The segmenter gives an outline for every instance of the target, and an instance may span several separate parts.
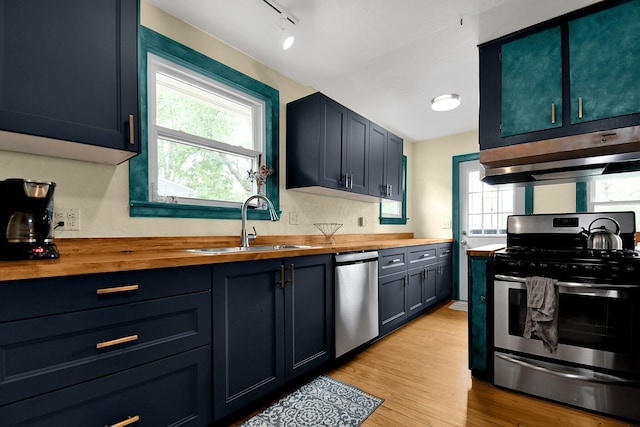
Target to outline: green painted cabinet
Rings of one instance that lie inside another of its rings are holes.
[[[480,45],[480,95],[479,140],[481,150],[597,132],[640,125],[640,46],[635,35],[640,34],[640,0],[611,0],[594,5]]]
[[[493,373],[492,355],[493,351],[493,308],[492,304],[493,274],[493,255],[488,255],[484,256],[468,256],[468,270],[469,298],[468,302],[469,348],[469,367],[473,376],[485,380],[492,381]]]
[[[501,132],[502,136],[507,136],[530,132],[562,126],[562,71],[561,30],[558,25],[549,29],[506,43],[502,47],[502,90],[501,109],[502,121]]]
[[[640,44],[637,39],[640,32],[640,0],[634,0],[569,22],[569,48],[571,111],[571,124],[631,114],[640,111]]]

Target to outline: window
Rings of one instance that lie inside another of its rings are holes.
[[[403,194],[402,201],[384,201],[380,203],[380,224],[406,224],[408,219],[406,213],[407,169],[407,157],[403,155],[402,164],[402,192]]]
[[[515,190],[512,188],[503,188],[499,186],[492,186],[485,183],[480,180],[480,173],[477,169],[468,173],[467,177],[468,193],[468,205],[467,226],[469,234],[474,235],[502,235],[506,234],[507,221],[508,216],[514,214],[515,198]]]
[[[256,183],[248,179],[248,171],[257,171],[262,163],[274,171],[267,179],[264,192],[279,209],[277,163],[278,156],[279,98],[278,91],[148,29],[140,27],[140,75],[142,127],[142,153],[130,161],[130,180],[131,216],[157,216],[223,218],[240,218],[240,206],[245,199],[258,191]],[[251,209],[248,216],[253,219],[270,219],[268,213],[262,209]]]
[[[623,174],[604,179],[601,178],[587,183],[587,208],[589,212],[634,211],[636,215],[636,230],[640,230],[640,174]]]

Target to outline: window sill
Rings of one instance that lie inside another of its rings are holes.
[[[241,219],[241,212],[240,208],[217,207],[206,207],[193,205],[171,204],[155,202],[137,201],[130,201],[130,217],[163,217],[186,218],[230,219]],[[247,218],[253,220],[271,220],[270,215],[267,209],[257,209],[249,208],[247,211]]]

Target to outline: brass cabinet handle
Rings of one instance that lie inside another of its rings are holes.
[[[130,113],[129,118],[129,143],[132,145],[136,144],[135,143],[135,132],[134,115]]]
[[[134,285],[130,285],[117,287],[107,288],[97,289],[96,293],[98,294],[96,295],[105,295],[119,293],[135,291],[139,289],[139,285],[135,284]]]
[[[99,343],[96,344],[96,349],[100,349],[109,347],[129,342],[136,341],[138,340],[139,336],[137,335],[131,335],[129,336],[128,336],[112,340]]]
[[[109,427],[124,427],[139,421],[140,419],[140,417],[136,415],[137,416],[130,417],[127,419],[112,425]]]
[[[555,103],[552,103],[551,106],[551,123],[554,124],[556,123],[556,110]]]
[[[583,118],[583,98],[581,97],[579,97],[578,102],[578,118],[581,119]]]

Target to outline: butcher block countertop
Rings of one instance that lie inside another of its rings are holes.
[[[492,256],[496,251],[504,249],[507,246],[504,244],[491,244],[493,245],[488,245],[470,249],[467,249],[467,256]]]
[[[0,282],[5,281],[87,274],[139,270],[243,261],[377,249],[450,242],[454,239],[430,238],[414,238],[412,233],[383,233],[379,234],[350,234],[334,235],[335,244],[324,244],[324,235],[302,235],[260,236],[250,245],[307,245],[313,248],[302,248],[215,254],[205,254],[185,251],[191,249],[239,246],[239,236],[189,236],[167,237],[111,238],[60,239],[55,241],[60,253],[60,258],[52,260],[0,261]]]

